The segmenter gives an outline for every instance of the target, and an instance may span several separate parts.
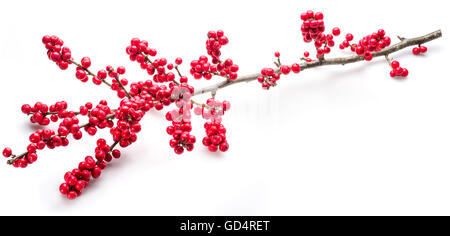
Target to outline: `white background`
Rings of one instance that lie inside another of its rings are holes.
[[[199,141],[194,152],[176,156],[168,144],[170,137],[164,132],[169,123],[155,111],[147,115],[137,143],[123,151],[123,158],[111,164],[77,201],[67,201],[57,190],[65,172],[74,168],[87,155],[92,155],[96,139],[91,137],[72,143],[69,147],[40,152],[38,162],[25,169],[15,169],[5,164],[0,166],[0,215],[305,215],[450,215],[450,130],[448,58],[449,18],[442,1],[376,1],[369,5],[360,1],[119,1],[77,1],[0,1],[1,134],[0,147],[10,146],[18,153],[25,150],[29,134],[35,129],[20,112],[20,105],[39,101],[50,103],[67,99],[70,108],[76,109],[87,101],[96,103],[103,97],[117,105],[119,100],[106,88],[82,83],[75,79],[73,67],[63,72],[46,57],[41,37],[46,34],[55,34],[63,39],[77,60],[90,55],[95,71],[109,64],[126,66],[129,81],[148,80],[146,73],[128,59],[125,48],[133,36],[145,39],[171,62],[180,55],[188,62],[206,53],[204,48],[207,30],[223,29],[231,42],[222,51],[239,65],[241,75],[257,72],[263,67],[273,66],[273,51],[280,50],[283,62],[293,63],[305,51],[314,47],[303,43],[300,36],[300,13],[309,9],[324,11],[327,29],[340,25],[343,33],[352,32],[357,39],[383,27],[396,43],[396,36],[410,37],[423,35],[442,28],[444,37],[428,44],[429,54],[414,57],[409,49],[392,55],[411,71],[407,80],[390,79],[387,62],[382,57],[368,63],[316,68],[283,78],[275,89],[264,92],[256,81],[220,90],[217,98],[230,100],[233,109],[223,117],[230,144],[230,152],[211,154],[199,143],[204,134],[201,118],[193,120],[194,133]],[[335,48],[332,56],[349,55]],[[194,81],[196,88],[206,85],[206,81]],[[187,74],[188,69],[186,64],[181,69]],[[104,131],[100,136],[110,138]]]

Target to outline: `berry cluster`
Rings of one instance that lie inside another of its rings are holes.
[[[304,41],[308,43],[314,41],[314,45],[316,49],[316,56],[318,59],[323,58],[324,54],[328,54],[331,52],[331,48],[335,46],[334,36],[340,36],[340,30],[338,27],[334,27],[331,34],[325,34],[324,16],[323,13],[319,12],[314,13],[311,9],[309,11],[302,13],[300,17],[303,22],[301,28],[302,35]],[[312,61],[311,59],[307,59],[307,61]],[[309,56],[309,52],[308,54],[307,58]]]
[[[208,61],[208,58],[205,56],[200,56],[198,60],[193,60],[190,64],[191,67],[190,72],[192,76],[196,79],[201,79],[202,77],[206,79],[206,80],[210,80],[212,78],[212,74],[216,72],[217,72],[217,67],[216,65],[212,66]]]
[[[171,97],[174,101],[176,105],[177,109],[175,109],[166,113],[166,120],[171,121],[172,125],[167,127],[166,131],[170,135],[172,135],[172,138],[169,143],[170,147],[173,148],[176,154],[182,154],[184,150],[191,151],[194,149],[194,145],[196,141],[196,137],[190,134],[192,129],[191,122],[191,111],[193,104],[191,103],[192,91],[187,84],[181,84],[181,85],[173,87]]]
[[[238,74],[237,73],[239,69],[239,66],[233,63],[234,62],[230,59],[226,59],[223,63],[220,63],[215,67],[216,66],[212,66],[211,70],[214,74],[217,71],[221,77],[226,77],[231,80],[235,80],[238,78]]]
[[[400,63],[397,61],[392,61],[391,64],[392,70],[390,72],[390,76],[393,77],[399,76],[403,77],[407,77],[409,73],[409,71],[405,68],[400,67]]]
[[[428,50],[429,49],[425,46],[417,46],[419,47],[414,47],[412,50],[412,51],[414,55],[418,55],[422,53],[422,54],[427,52]]]
[[[237,79],[237,71],[239,70],[239,66],[233,63],[232,59],[228,59],[223,63],[216,64],[212,65],[208,62],[208,58],[205,56],[200,56],[198,60],[194,60],[190,63],[191,67],[190,74],[196,79],[201,79],[202,77],[209,81],[212,77],[212,75],[219,75],[224,77],[228,77],[231,81]]]
[[[46,125],[50,124],[50,121],[56,122],[60,118],[64,118],[70,116],[74,116],[76,112],[69,112],[65,109],[67,109],[67,102],[63,101],[55,103],[54,105],[49,106],[40,102],[36,102],[32,108],[29,104],[22,105],[21,110],[25,115],[30,115],[30,122],[45,126]],[[50,118],[47,117],[50,115]]]
[[[217,30],[219,31],[209,31],[207,35],[208,39],[206,42],[206,46],[207,52],[212,58],[212,63],[215,64],[219,64],[220,62],[221,51],[220,50],[222,46],[226,45],[229,41],[222,30]]]
[[[165,58],[159,58],[161,59],[157,59],[153,62],[149,61],[150,63],[149,64],[143,63],[141,64],[141,68],[146,65],[148,66],[146,68],[149,75],[153,75],[153,78],[154,82],[161,83],[173,81],[175,78],[175,74],[172,72],[167,72],[167,70],[172,70],[174,67],[172,63],[167,63],[167,59]]]
[[[290,66],[286,65],[282,65],[280,59],[280,54],[277,50],[274,54],[277,59],[278,60],[273,63],[278,67],[278,71],[273,70],[275,69],[269,68],[263,68],[261,71],[261,75],[257,77],[258,82],[262,83],[262,88],[267,90],[271,87],[277,86],[277,82],[280,78],[281,74],[286,75],[288,75],[291,71],[295,73],[299,73],[301,70],[300,64],[296,63],[295,63]],[[309,56],[309,52],[305,52],[304,54],[306,57]],[[305,60],[309,59],[310,60],[309,58],[301,58]]]
[[[144,81],[146,82],[131,83],[130,88],[130,95],[133,97],[139,96],[146,101],[144,105],[146,111],[154,107],[158,111],[163,109],[164,106],[168,106],[176,100],[176,96],[172,98],[173,91],[178,87],[174,83],[170,83],[168,88],[166,85],[159,85],[155,84],[150,80]],[[188,90],[191,94],[194,93],[194,88],[188,84],[183,83],[180,86]]]
[[[139,38],[133,38],[130,45],[126,47],[126,52],[129,56],[131,61],[138,61],[136,62],[143,64],[141,63],[146,62],[146,56],[152,56],[152,57],[156,56],[157,52],[155,49],[150,48],[148,42],[144,40],[140,40]]]
[[[205,136],[202,141],[203,145],[208,147],[209,151],[214,152],[215,152],[219,149],[220,151],[225,152],[229,149],[229,145],[226,139],[226,130],[222,123],[218,121],[212,121],[210,122],[206,122],[204,125],[205,130],[206,134],[206,138]]]
[[[110,133],[112,134],[114,142],[119,142],[120,146],[124,148],[137,141],[137,135],[141,130],[141,126],[140,122],[144,116],[147,111],[149,111],[152,107],[145,98],[139,96],[135,96],[130,99],[126,99],[122,100],[120,106],[116,112],[115,111],[115,116],[118,120],[115,127],[111,128]]]
[[[147,56],[155,57],[157,53],[156,50],[148,47],[148,42],[134,37],[131,41],[131,45],[129,45],[126,49],[127,54],[130,55],[130,60],[140,63],[141,69],[146,70],[149,75],[153,76],[153,81],[159,83],[170,82],[175,79],[175,74],[172,72],[166,72],[171,70],[175,67],[172,63],[168,63],[167,58],[160,58],[153,61]],[[176,64],[181,64],[182,62],[181,58],[177,58]]]
[[[88,185],[90,180],[93,178],[95,179],[100,177],[103,169],[107,167],[107,162],[111,162],[113,158],[119,159],[121,155],[121,152],[113,147],[108,145],[104,139],[97,139],[97,146],[95,149],[95,159],[91,156],[85,157],[84,161],[80,162],[77,168],[70,171],[66,173],[64,177],[65,183],[61,184],[59,189],[62,194],[66,195],[68,199],[74,199],[80,196],[82,192]]]
[[[36,144],[33,143],[28,146],[28,151],[20,156],[16,156],[12,154],[12,149],[8,147],[5,148],[2,153],[5,158],[14,158],[7,162],[11,164],[16,168],[25,168],[30,164],[35,163],[33,162],[37,161],[38,156],[35,152],[38,147]],[[39,146],[42,150],[45,146],[45,142],[44,144]]]
[[[301,27],[301,31],[303,36],[303,40],[308,43],[312,41],[313,40],[319,40],[321,39],[321,35],[325,30],[324,20],[323,22],[324,17],[323,13],[319,12],[314,13],[312,10],[308,10],[307,12],[301,13],[300,17],[303,22]]]
[[[52,36],[47,35],[42,38],[42,42],[47,50],[47,55],[49,59],[57,64],[61,70],[66,70],[71,62],[69,61],[72,59],[71,55],[71,51],[68,47],[63,47],[64,41],[59,38],[58,37],[53,35],[54,36]]]
[[[77,140],[81,139],[83,134],[82,133],[80,129],[81,129],[79,123],[79,119],[71,113],[69,116],[65,117],[59,125],[58,131],[58,135],[62,137],[66,137],[70,134],[72,134],[74,139]]]
[[[90,107],[86,107],[87,109],[91,108],[93,109],[88,112],[89,123],[84,127],[84,129],[89,135],[94,136],[97,132],[97,128],[103,129],[106,128],[110,128],[114,125],[111,119],[114,114],[113,112],[108,105],[107,101],[105,100],[101,100],[98,105],[93,108],[91,104],[86,104]]]
[[[370,34],[359,40],[358,44],[355,43],[350,45],[351,41],[355,38],[352,34],[347,34],[345,40],[339,45],[340,49],[344,49],[351,46],[351,51],[355,52],[358,55],[363,55],[366,61],[371,61],[373,57],[372,52],[377,52],[387,47],[392,43],[390,37],[386,36],[384,30],[380,28],[377,32]]]
[[[30,143],[27,147],[27,152],[21,155],[17,156],[10,154],[9,156],[13,158],[10,161],[14,167],[18,167],[25,168],[30,164],[34,163],[38,157],[36,153],[37,150],[43,150],[46,146],[50,149],[54,149],[55,147],[66,146],[69,144],[69,140],[67,138],[68,132],[64,132],[56,134],[56,132],[50,129],[40,129],[30,135],[29,138]]]
[[[202,76],[206,79],[210,79],[213,74],[228,78],[228,79],[233,80],[237,79],[238,75],[239,66],[233,63],[232,59],[226,59],[224,62],[220,60],[221,52],[220,50],[222,46],[227,45],[229,41],[222,30],[216,31],[209,31],[207,35],[208,39],[207,38],[206,45],[207,53],[211,56],[212,60],[211,63],[214,65],[209,65],[209,73],[207,69],[209,63],[208,63],[207,59],[205,62],[205,56],[200,56],[199,60],[191,62],[191,73],[196,79],[200,79]],[[202,67],[205,66],[205,68]]]
[[[166,132],[174,138],[170,140],[169,144],[172,149],[173,147],[175,154],[183,154],[184,150],[191,151],[194,149],[194,145],[196,141],[195,136],[190,134],[192,130],[191,121],[185,121],[185,119],[181,119],[180,121],[175,121],[178,119],[172,116],[173,113],[168,112],[166,116],[167,121],[172,121],[172,125],[167,127]]]
[[[280,73],[276,72],[275,71],[274,69],[270,68],[263,68],[261,71],[261,75],[259,76],[257,80],[262,84],[262,88],[264,89],[268,89],[277,85],[277,83],[276,83],[280,78]]]

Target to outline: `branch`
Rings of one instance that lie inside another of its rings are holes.
[[[392,53],[399,51],[405,48],[410,46],[419,45],[442,37],[442,33],[441,30],[438,30],[429,34],[419,37],[407,39],[408,38],[402,38],[401,42],[398,43],[382,50],[381,51],[372,53],[373,57],[387,56]],[[364,60],[364,56],[353,55],[353,56],[338,58],[326,59],[309,62],[302,63],[300,66],[302,71],[311,68],[328,65],[343,65],[351,63],[359,62]],[[226,80],[213,85],[196,90],[193,96],[194,96],[210,92],[214,92],[225,87],[243,82],[249,82],[257,79],[261,75],[260,73],[257,73],[238,77],[236,80]],[[277,67],[274,71],[279,72]]]

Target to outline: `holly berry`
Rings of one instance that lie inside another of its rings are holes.
[[[83,57],[81,61],[81,64],[83,68],[89,68],[91,65],[91,61],[89,57]]]
[[[7,158],[8,158],[12,155],[12,151],[11,148],[8,147],[4,149],[3,152],[3,156]]]
[[[335,36],[339,36],[341,32],[340,29],[341,28],[336,27],[334,29],[333,27],[332,34]]]
[[[297,73],[299,73],[301,70],[301,68],[299,64],[295,63],[291,66],[292,72]]]

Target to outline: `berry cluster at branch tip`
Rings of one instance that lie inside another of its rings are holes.
[[[310,11],[305,12],[300,15],[301,20],[303,21],[301,26],[301,30],[304,42],[308,43],[314,41],[314,45],[316,49],[316,57],[319,59],[323,58],[325,54],[329,54],[331,52],[331,48],[335,46],[334,36],[340,35],[340,29],[337,27],[333,28],[332,33],[328,34],[325,34],[325,30],[324,17],[323,13],[319,12],[314,13],[311,9]]]
[[[225,152],[229,149],[229,145],[226,139],[226,129],[220,121],[209,121],[204,124],[205,131],[206,135],[206,137],[204,137],[202,141],[203,145],[208,147],[208,150],[212,152],[216,152],[218,150],[222,151],[220,152]]]
[[[183,154],[184,150],[191,151],[194,149],[194,145],[196,141],[196,136],[189,134],[192,130],[191,122],[184,119],[180,119],[180,121],[176,121],[177,119],[173,119],[172,116],[173,113],[167,113],[166,118],[168,121],[172,121],[172,125],[167,127],[166,132],[173,137],[169,143],[170,147],[173,148],[176,154]]]
[[[66,70],[71,63],[70,60],[72,59],[71,50],[67,47],[63,47],[64,43],[63,40],[58,37],[53,35],[53,36],[46,35],[42,38],[42,42],[47,50],[47,55],[50,60],[56,63],[61,70]]]
[[[80,196],[85,188],[89,185],[89,180],[99,178],[101,174],[103,169],[106,168],[108,162],[112,162],[113,158],[117,159],[121,157],[121,152],[113,147],[108,145],[104,139],[98,139],[94,157],[90,156],[85,157],[83,161],[79,162],[78,167],[68,172],[64,176],[64,180],[65,182],[61,184],[59,189],[61,193],[67,196],[67,198],[72,200]]]
[[[218,30],[216,31],[209,31],[207,35],[208,38],[206,42],[206,47],[208,55],[212,57],[211,63],[213,64],[210,68],[210,73],[224,77],[231,80],[235,80],[238,76],[237,72],[238,72],[239,68],[231,59],[227,59],[223,62],[220,58],[222,54],[220,50],[222,46],[227,45],[229,41],[222,30]],[[195,74],[197,68],[195,68],[193,72],[191,69],[191,73],[196,79],[200,79]],[[195,67],[192,62],[190,67]],[[205,63],[196,63],[202,65]],[[204,78],[208,79],[207,77]]]
[[[394,78],[395,77],[407,77],[409,73],[409,71],[405,68],[400,67],[400,63],[397,61],[393,61],[392,60],[391,65],[392,70],[390,72],[390,76]]]

